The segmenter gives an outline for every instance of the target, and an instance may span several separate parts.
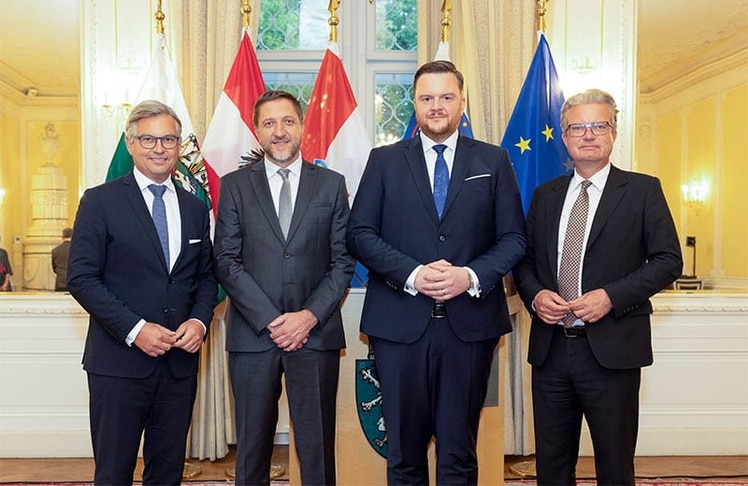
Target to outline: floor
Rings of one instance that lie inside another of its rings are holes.
[[[737,480],[748,483],[748,456],[689,456],[669,457],[637,457],[636,462],[637,476],[641,478],[701,478]],[[93,476],[93,460],[84,458],[49,459],[45,458],[11,459],[0,457],[0,483],[17,482],[90,481]],[[232,447],[228,456],[213,462],[192,460],[192,464],[200,466],[203,472],[193,480],[200,481],[227,479],[227,469],[234,467],[234,448]],[[507,479],[519,478],[515,471],[532,464],[532,457],[506,456],[505,461]],[[577,473],[579,479],[594,478],[593,458],[583,456],[579,462]],[[287,464],[288,450],[287,446],[278,446],[274,452],[273,463],[278,464],[285,468]],[[135,476],[137,481],[143,468],[140,462]],[[286,475],[278,479],[287,479]]]

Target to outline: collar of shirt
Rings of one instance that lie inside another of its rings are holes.
[[[151,194],[151,203],[153,195],[147,187],[152,184],[164,185],[170,193],[175,194],[175,188],[171,177],[169,177],[162,183],[158,183],[150,179],[137,169],[137,167],[133,167],[133,174],[138,185],[141,191],[145,194]]]
[[[588,179],[592,183],[591,187],[595,187],[597,195],[598,194],[602,193],[611,169],[610,168],[611,166],[610,162]],[[572,193],[578,193],[581,184],[585,179],[575,170],[568,190],[567,196]]]
[[[426,136],[421,131],[420,135],[429,178],[432,190],[433,190],[434,180],[434,172],[437,154],[433,147],[438,144]],[[448,146],[447,148],[443,153],[445,161],[447,165],[448,171],[451,176],[455,153],[459,132],[455,131],[452,135],[442,142],[440,144]]]
[[[275,208],[277,213],[279,206],[280,193],[283,181],[278,171],[281,167],[271,162],[265,157],[265,169],[269,187]],[[291,194],[292,209],[295,208],[295,202],[299,187],[303,161],[300,154],[299,157],[290,165],[286,167],[289,171],[289,179]]]
[[[171,177],[169,177],[161,184],[167,188],[163,196],[165,207],[169,236],[170,267],[172,268],[181,251],[181,244],[182,240],[181,229],[181,218],[179,204],[175,186]],[[158,184],[143,174],[135,167],[133,171],[134,176],[143,196],[149,211],[152,212],[154,197],[148,186],[152,184]]]
[[[278,174],[278,170],[283,168],[283,167],[276,165],[266,158],[265,159],[265,169],[268,180],[272,180],[274,176],[281,180],[280,174]],[[289,180],[293,180],[292,174],[296,178],[300,178],[301,169],[301,165],[303,162],[300,154],[295,161],[291,165],[284,167],[290,170],[289,176]]]

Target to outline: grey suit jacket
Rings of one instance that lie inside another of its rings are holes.
[[[283,237],[269,187],[263,160],[222,177],[216,225],[214,250],[218,277],[231,301],[226,346],[228,351],[249,352],[266,350],[275,346],[265,327],[282,313],[309,309],[319,320],[305,346],[320,351],[346,347],[339,305],[352,277],[354,261],[347,251],[345,239],[349,208],[344,178],[338,173],[303,162],[296,202],[287,241]]]

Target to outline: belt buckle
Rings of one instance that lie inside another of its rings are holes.
[[[577,338],[581,336],[585,336],[586,332],[586,330],[582,327],[564,327],[563,329],[564,333],[567,338]]]
[[[447,317],[446,310],[446,306],[443,302],[441,303],[435,303],[432,309],[431,314],[431,319],[441,319]]]

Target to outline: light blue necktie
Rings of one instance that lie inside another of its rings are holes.
[[[449,182],[449,171],[443,154],[447,147],[446,145],[440,144],[432,146],[437,153],[434,175],[434,200],[438,216],[441,219],[446,199]]]
[[[154,198],[152,209],[152,216],[161,244],[167,266],[167,269],[169,266],[169,247],[168,226],[166,216],[165,205],[163,199],[163,195],[166,190],[166,186],[162,185],[151,184],[148,187],[153,194]]]

